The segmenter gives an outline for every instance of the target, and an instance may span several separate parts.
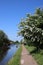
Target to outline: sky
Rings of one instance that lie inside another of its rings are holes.
[[[21,38],[22,37],[17,37],[18,29],[18,25],[20,22],[21,18],[25,17],[27,13],[29,13],[33,14],[34,13],[36,9],[40,7],[41,8],[43,8],[43,0],[0,0],[0,30],[2,30],[8,35],[9,39],[16,41],[14,40],[20,40]]]

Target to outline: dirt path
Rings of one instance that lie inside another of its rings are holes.
[[[38,65],[34,59],[28,52],[24,46],[25,45],[22,45],[22,49],[21,60],[21,65]]]

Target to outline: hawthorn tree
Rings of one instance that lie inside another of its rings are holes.
[[[43,44],[43,9],[40,8],[39,7],[33,15],[27,14],[26,18],[22,20],[21,21],[19,25],[19,36],[20,34],[23,38],[25,43],[26,42],[28,45],[29,43],[29,39],[32,43],[32,45],[33,45],[38,49],[40,49],[40,45],[41,47]],[[31,45],[31,44],[30,43],[30,45]]]

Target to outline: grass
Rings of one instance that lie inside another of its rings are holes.
[[[20,65],[20,60],[22,48],[21,46],[17,51],[16,53],[8,63],[7,65]]]
[[[33,52],[35,49],[35,47],[31,46],[26,46],[26,47],[28,50],[32,55],[35,59],[37,61],[38,65],[43,65],[43,50],[39,51],[41,52],[35,52],[37,53]],[[32,52],[34,53],[31,53]]]

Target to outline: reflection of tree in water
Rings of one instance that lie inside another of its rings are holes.
[[[5,48],[7,49],[0,49],[0,63],[6,55],[9,48]]]

